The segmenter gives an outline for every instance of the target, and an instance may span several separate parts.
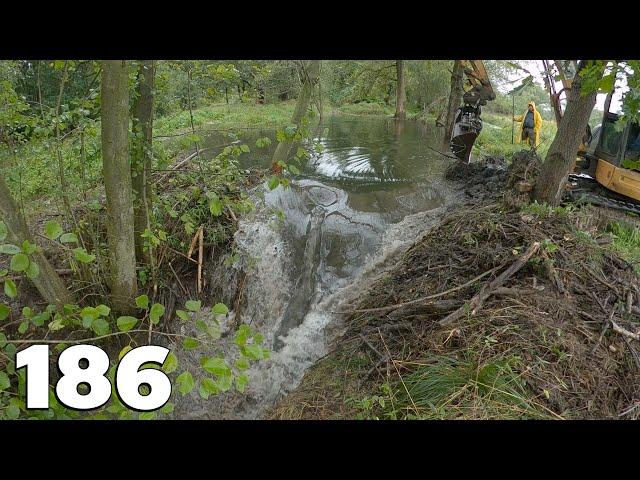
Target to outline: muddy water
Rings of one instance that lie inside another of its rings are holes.
[[[331,336],[328,332],[340,322],[332,312],[356,298],[385,265],[385,261],[429,226],[452,200],[450,189],[443,185],[443,173],[449,161],[428,148],[438,148],[439,140],[435,128],[412,122],[397,123],[392,119],[332,116],[318,130],[317,141],[324,147],[321,153],[305,159],[289,188],[279,187],[271,192],[261,187],[256,191],[256,211],[241,221],[235,239],[235,247],[240,259],[233,267],[247,272],[244,286],[245,305],[240,313],[241,320],[264,333],[266,345],[272,350],[271,359],[261,362],[249,372],[250,383],[246,395],[226,394],[204,404],[195,399],[199,406],[183,402],[178,416],[216,418],[257,418],[282,395],[296,386],[307,367],[325,353]],[[246,166],[269,166],[272,149],[260,150],[253,152],[242,160]],[[253,146],[256,138],[273,135],[273,131],[255,132],[243,139]],[[211,137],[210,144],[220,144],[220,138]]]

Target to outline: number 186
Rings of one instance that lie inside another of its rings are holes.
[[[75,345],[65,349],[58,358],[58,365],[61,375],[55,387],[55,393],[60,403],[69,408],[77,410],[89,410],[98,408],[107,403],[111,396],[112,386],[106,375],[109,365],[108,355],[98,347],[90,345]],[[149,345],[135,348],[127,352],[118,364],[115,377],[115,390],[122,403],[133,410],[142,411],[152,411],[160,408],[167,403],[171,394],[171,382],[163,371],[151,368],[139,370],[144,364],[153,363],[162,366],[170,350],[160,346]],[[26,367],[26,409],[49,409],[49,345],[34,345],[17,353],[16,358],[16,368]],[[88,393],[79,393],[80,384],[88,388]],[[144,384],[147,388],[148,394],[141,394],[140,389]]]

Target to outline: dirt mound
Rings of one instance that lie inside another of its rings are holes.
[[[308,371],[300,387],[281,402],[270,414],[276,418],[588,418],[640,418],[640,358],[636,350],[640,347],[640,284],[633,267],[606,247],[609,239],[586,214],[571,209],[543,207],[536,204],[516,209],[499,202],[451,214],[410,248],[393,270],[376,283],[355,309],[345,314],[345,331],[330,354]],[[508,172],[495,175],[501,183],[535,174],[535,161],[523,158]]]

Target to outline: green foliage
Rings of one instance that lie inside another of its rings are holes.
[[[130,316],[122,316],[117,319],[117,325],[120,331],[126,331],[130,330],[137,324],[138,320],[137,318]]]
[[[571,214],[576,208],[571,204],[564,206],[553,207],[546,203],[539,203],[535,201],[529,204],[528,204],[521,208],[521,211],[526,214],[534,215],[540,218],[548,218],[555,215],[565,217]]]
[[[610,222],[605,229],[613,236],[613,247],[621,256],[634,265],[637,272],[640,273],[640,233],[636,227],[630,224],[616,221],[617,222]]]

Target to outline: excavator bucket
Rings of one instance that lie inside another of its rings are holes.
[[[458,135],[452,138],[450,142],[450,146],[451,150],[457,158],[466,163],[470,163],[470,155],[474,144],[478,134],[474,132],[467,132]]]
[[[472,149],[476,139],[482,129],[482,121],[480,117],[480,111],[479,107],[473,107],[466,104],[458,110],[455,121],[450,142],[450,149],[455,156],[465,163],[469,163]]]

